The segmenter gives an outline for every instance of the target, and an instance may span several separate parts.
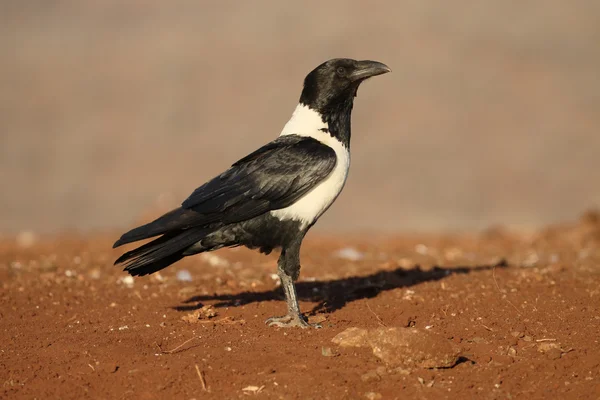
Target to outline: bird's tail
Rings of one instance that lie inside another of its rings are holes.
[[[208,229],[191,229],[168,233],[154,240],[124,254],[115,261],[115,265],[124,263],[124,270],[133,276],[142,276],[159,271],[176,262],[183,258],[187,254],[184,254],[188,248],[201,240],[213,230]]]

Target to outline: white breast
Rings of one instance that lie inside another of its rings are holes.
[[[281,135],[293,134],[311,137],[332,148],[335,152],[337,159],[336,165],[328,177],[292,205],[282,209],[271,211],[271,215],[283,220],[295,220],[301,222],[301,229],[315,222],[330,206],[341,192],[346,181],[350,164],[350,152],[339,140],[333,138],[329,133],[319,130],[328,127],[321,119],[319,114],[305,106],[299,105],[282,131]]]

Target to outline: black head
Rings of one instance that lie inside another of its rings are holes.
[[[379,62],[367,60],[360,61],[340,58],[341,59],[332,59],[321,64],[307,75],[304,81],[304,87],[300,99],[301,103],[319,112],[323,115],[333,111],[348,107],[352,108],[353,99],[356,95],[359,85],[365,80],[371,77],[391,72],[390,68],[384,64]]]

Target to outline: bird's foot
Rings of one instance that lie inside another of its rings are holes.
[[[308,323],[304,317],[300,314],[290,314],[280,317],[273,317],[269,318],[264,322],[269,326],[285,328],[298,327],[303,328],[321,328],[321,325],[317,324],[312,324]]]

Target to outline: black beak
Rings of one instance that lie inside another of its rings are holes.
[[[349,75],[350,81],[361,81],[368,78],[387,73],[392,71],[387,65],[376,61],[364,60],[362,61],[358,61],[355,70]]]

